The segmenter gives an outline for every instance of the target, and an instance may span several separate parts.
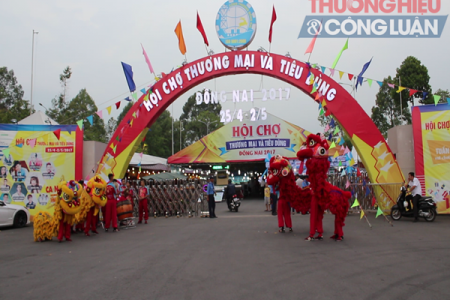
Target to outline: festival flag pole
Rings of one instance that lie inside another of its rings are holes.
[[[209,52],[208,48],[209,44],[206,34],[206,33],[203,26],[200,18],[199,15],[198,10],[197,13],[197,22],[196,26],[199,31],[201,34],[203,38],[207,55],[210,55]],[[187,57],[186,60],[187,62]]]
[[[186,54],[187,50],[186,47],[182,30],[181,20],[180,20],[176,27],[174,32],[175,32],[178,38],[179,42],[179,49],[181,53],[185,56],[185,60],[187,64],[187,58]]]
[[[269,55],[271,51],[272,38],[272,34],[273,26],[274,23],[277,19],[276,10],[275,12],[275,8],[273,5],[273,9],[271,23],[269,31]]]

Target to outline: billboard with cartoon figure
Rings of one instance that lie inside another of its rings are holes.
[[[1,201],[12,204],[16,204],[24,206],[29,210],[32,217],[40,210],[53,211],[50,204],[56,200],[57,186],[61,179],[69,180],[82,178],[82,155],[83,133],[77,125],[20,125],[0,124],[0,189]],[[59,140],[55,132],[55,131],[59,132]]]
[[[432,196],[437,203],[438,213],[443,214],[450,214],[450,179],[449,175],[450,165],[450,107],[446,104],[440,104],[436,106],[432,105],[413,107],[413,122],[416,176],[420,181],[422,188],[422,194]]]

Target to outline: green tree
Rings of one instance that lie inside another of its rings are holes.
[[[64,113],[67,108],[68,104],[66,101],[66,92],[68,83],[67,81],[71,78],[72,72],[69,66],[64,69],[62,74],[59,75],[60,80],[60,84],[63,90],[56,98],[52,99],[52,108],[45,112],[47,115],[59,123],[62,124],[66,117]]]
[[[203,101],[201,105],[197,105],[196,100],[196,94],[194,94],[188,98],[188,100],[183,107],[183,112],[180,118],[183,130],[182,135],[182,140],[185,145],[189,145],[200,139],[206,135],[216,130],[222,126],[220,122],[220,112],[222,108],[220,104],[205,104]],[[201,94],[204,94],[204,89]]]
[[[106,135],[106,139],[109,140],[111,139],[117,127],[117,120],[113,117],[111,117],[108,121],[105,127]]]
[[[58,123],[63,124],[72,124],[79,120],[84,119],[84,140],[93,141],[107,142],[107,138],[106,134],[104,121],[98,117],[96,113],[98,109],[94,101],[91,97],[87,92],[86,89],[82,89],[71,101],[66,107],[62,113],[60,118],[67,117],[66,119]],[[88,116],[93,115],[93,124],[91,125],[89,121],[85,120]]]
[[[423,100],[423,92],[417,93],[411,97],[408,88],[397,94],[397,89],[391,89],[391,96],[394,100],[395,103],[400,103],[400,94],[402,99],[402,107],[408,107],[408,104],[414,104],[414,97],[420,97],[419,103],[424,104],[434,104],[434,100],[432,90],[429,84],[430,77],[428,74],[428,70],[426,66],[422,65],[421,61],[412,56],[408,56],[402,63],[400,67],[396,71],[396,75],[392,82],[396,85],[426,92],[428,93],[427,97]],[[411,118],[407,118],[408,124],[411,124]]]
[[[372,114],[371,116],[372,120],[377,127],[385,138],[387,137],[387,131],[391,128],[408,122],[408,120],[411,120],[411,114],[407,105],[402,107],[403,113],[401,113],[399,100],[396,102],[392,95],[393,95],[392,90],[388,84],[394,81],[390,76],[384,79],[383,84],[380,89],[376,96],[376,102],[374,107],[372,107]]]
[[[1,67],[0,70],[0,123],[11,123],[13,119],[18,121],[30,115],[29,102],[23,99],[24,93],[22,87],[18,82],[14,74],[13,70],[8,71],[7,67]]]

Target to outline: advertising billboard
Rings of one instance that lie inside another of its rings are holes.
[[[446,104],[440,104],[436,106],[433,105],[419,106],[413,108],[413,125],[416,175],[421,183],[423,195],[432,196],[437,203],[438,213],[443,214],[450,214],[450,176],[449,178],[450,164],[450,106]]]
[[[69,180],[82,178],[82,171],[83,132],[75,125],[22,125],[0,124],[0,183],[1,199],[7,203],[24,206],[28,208],[32,217],[41,210],[52,212],[51,203],[55,201],[57,193],[57,186],[61,179]],[[53,133],[60,129],[60,139]]]

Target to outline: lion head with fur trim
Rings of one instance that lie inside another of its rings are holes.
[[[82,193],[83,189],[81,185],[74,180],[67,181],[63,181],[58,184],[58,194],[57,205],[59,205],[64,213],[70,215],[74,215],[80,212],[81,208],[80,197]]]
[[[106,190],[106,181],[100,177],[101,176],[96,175],[88,181],[86,191],[88,192],[95,204],[102,206],[105,206],[106,202],[105,192]]]

